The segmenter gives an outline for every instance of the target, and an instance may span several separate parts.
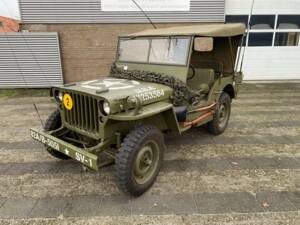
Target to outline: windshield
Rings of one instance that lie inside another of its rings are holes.
[[[186,65],[189,53],[190,43],[191,38],[187,37],[182,37],[178,38],[167,38],[137,39],[124,39],[126,38],[120,40],[118,56],[119,61],[132,62],[137,62],[155,64],[165,64],[182,65]]]

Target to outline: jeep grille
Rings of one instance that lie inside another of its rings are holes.
[[[99,132],[98,113],[98,101],[92,97],[80,94],[67,92],[69,93],[72,98],[73,102],[73,106],[71,110],[67,110],[64,106],[63,109],[63,114],[65,123],[66,123],[77,130],[83,131],[94,134]]]

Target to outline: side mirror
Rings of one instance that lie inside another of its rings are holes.
[[[214,42],[212,37],[198,37],[194,39],[194,50],[200,52],[209,52],[213,50],[213,44]]]

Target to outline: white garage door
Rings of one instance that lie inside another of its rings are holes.
[[[226,22],[243,22],[250,25],[249,34],[244,44],[246,48],[243,71],[244,71],[246,80],[289,80],[300,79],[300,0],[288,0],[284,1],[276,0],[255,0],[254,3],[253,13],[250,20],[249,16],[251,9],[252,0],[247,0],[243,1],[237,0],[226,0]]]
[[[289,80],[300,79],[300,48],[286,48],[264,47],[250,47],[246,50],[243,69],[245,74],[245,80],[281,80],[285,79]]]

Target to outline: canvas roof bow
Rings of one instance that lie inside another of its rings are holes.
[[[125,35],[125,37],[136,37],[159,36],[192,36],[190,35],[209,37],[228,37],[242,35],[245,33],[245,25],[241,23],[235,23],[231,24],[207,24],[203,25],[181,26],[171,27],[169,28],[151,29],[135,33]]]

